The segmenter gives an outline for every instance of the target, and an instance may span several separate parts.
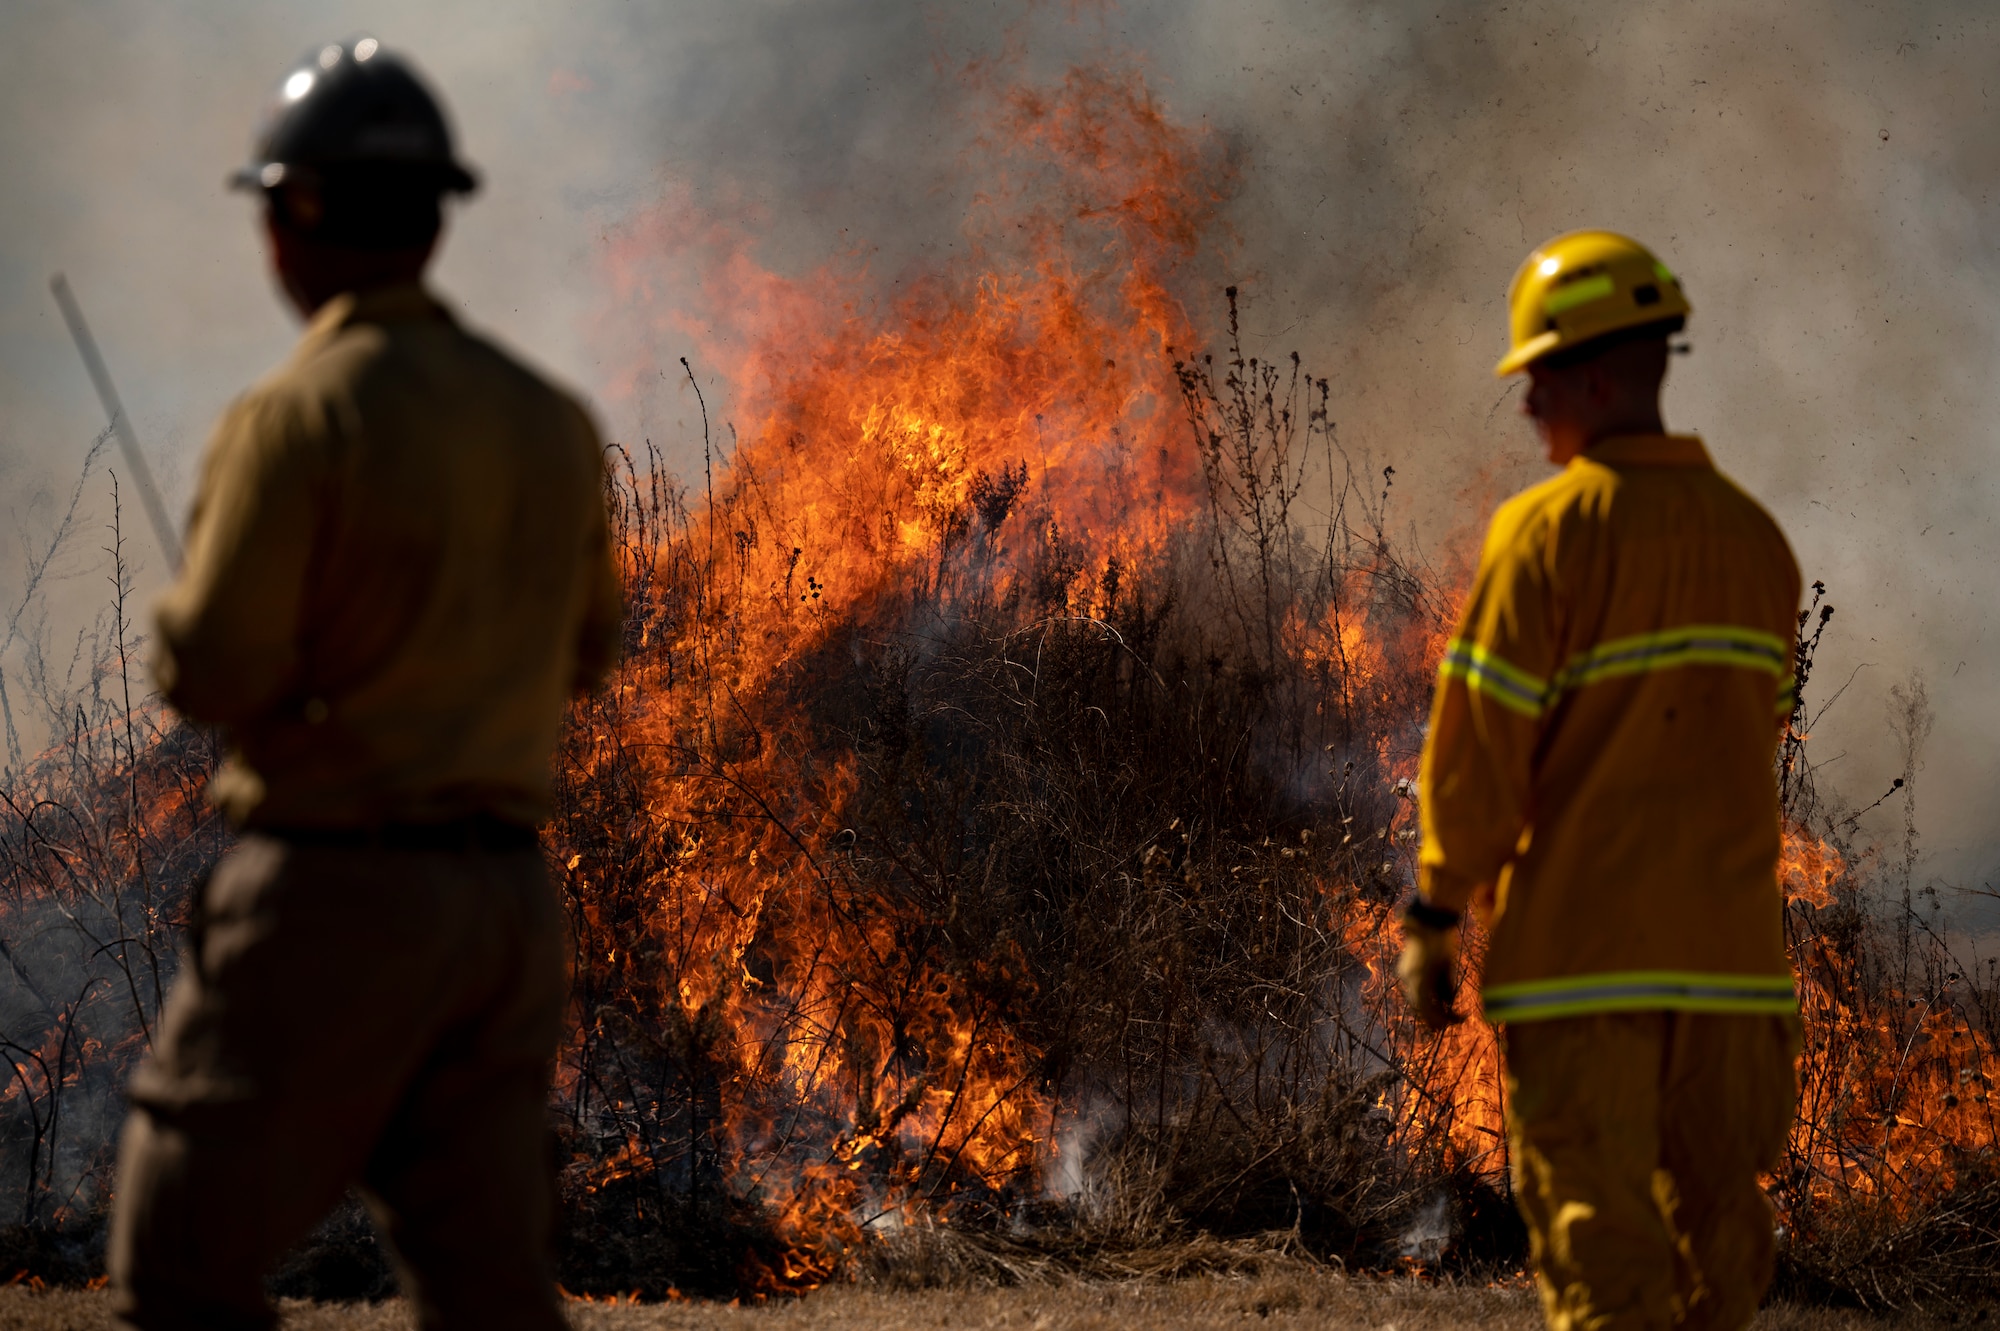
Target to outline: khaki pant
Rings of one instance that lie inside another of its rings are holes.
[[[121,1316],[146,1331],[272,1326],[261,1277],[357,1182],[398,1254],[401,1277],[425,1328],[563,1328],[549,1267],[553,1177],[546,1095],[565,1002],[565,941],[560,912],[538,852],[422,851],[296,846],[252,835],[218,867],[198,906],[187,958],[165,1008],[151,1061],[134,1076],[120,1156],[109,1260]]]
[[[1510,1024],[1504,1036],[1516,1200],[1526,1220],[1547,1323],[1555,1331],[1638,1331],[1642,1328],[1741,1328],[1749,1323],[1771,1278],[1775,1253],[1773,1210],[1756,1177],[1775,1164],[1783,1149],[1795,1107],[1799,1024],[1791,1018],[1647,1011]]]

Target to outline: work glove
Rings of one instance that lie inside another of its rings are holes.
[[[1444,1030],[1464,1019],[1455,1006],[1458,984],[1459,913],[1435,906],[1414,896],[1403,913],[1405,943],[1397,965],[1398,980],[1404,998],[1418,1019],[1433,1030]]]

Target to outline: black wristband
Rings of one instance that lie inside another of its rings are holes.
[[[1461,912],[1433,904],[1425,900],[1421,893],[1414,893],[1405,904],[1402,913],[1402,918],[1406,921],[1428,929],[1443,931],[1453,929],[1459,926],[1463,918]]]

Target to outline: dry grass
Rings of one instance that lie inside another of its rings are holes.
[[[1409,784],[1451,596],[1391,548],[1379,494],[1334,442],[1323,380],[1247,358],[1233,340],[1218,363],[1179,366],[1206,506],[1096,550],[1021,463],[978,474],[919,565],[855,562],[840,581],[871,589],[822,612],[762,594],[852,554],[778,538],[743,447],[711,514],[634,457],[612,490],[630,614],[620,674],[574,715],[558,763],[558,815],[547,840],[572,907],[578,1032],[564,1054],[559,1101],[569,1158],[562,1280],[577,1292],[732,1293],[817,1283],[873,1247],[868,1217],[927,1221],[1099,1277],[1098,1253],[1282,1232],[1312,1256],[1381,1269],[1412,1256],[1456,1271],[1518,1261],[1526,1240],[1496,1188],[1494,1067],[1416,1029],[1380,982],[1414,864],[1416,828]],[[1292,505],[1309,470],[1334,476],[1340,506],[1328,529],[1309,537]]]
[[[1249,1277],[1115,1283],[1050,1282],[1004,1289],[893,1292],[864,1287],[836,1287],[802,1300],[743,1307],[702,1301],[630,1306],[571,1305],[572,1322],[581,1331],[872,1331],[876,1328],[1021,1328],[1025,1331],[1108,1331],[1112,1328],[1149,1327],[1165,1331],[1195,1331],[1252,1324],[1276,1327],[1367,1328],[1371,1331],[1444,1331],[1448,1328],[1528,1331],[1541,1325],[1533,1294],[1528,1288],[1441,1284],[1402,1279],[1351,1278],[1323,1270],[1303,1268]],[[107,1293],[67,1290],[42,1293],[0,1287],[0,1326],[27,1331],[96,1331],[112,1327]],[[1989,1324],[1991,1310],[1959,1310],[1955,1316],[1884,1318],[1869,1314],[1785,1305],[1764,1310],[1754,1324],[1758,1331],[1851,1331]],[[285,1303],[283,1331],[401,1331],[414,1325],[400,1299],[377,1304]]]
[[[976,473],[964,504],[933,513],[934,548],[837,613],[741,476],[702,513],[654,464],[627,459],[612,497],[632,611],[620,683],[578,709],[565,741],[551,849],[573,906],[578,1025],[558,1095],[569,1156],[561,1278],[577,1292],[722,1295],[858,1276],[871,1284],[755,1312],[709,1303],[580,1316],[634,1326],[869,1324],[1200,1325],[1255,1316],[1321,1325],[1532,1325],[1524,1295],[1273,1273],[1268,1249],[1390,1273],[1412,1259],[1461,1279],[1519,1266],[1526,1238],[1505,1192],[1491,1038],[1474,1025],[1441,1042],[1416,1029],[1381,978],[1416,851],[1412,769],[1454,580],[1394,553],[1370,467],[1351,467],[1333,437],[1324,382],[1243,356],[1232,325],[1224,363],[1178,365],[1208,507],[1120,556],[1093,556],[1022,462]],[[1906,834],[1899,864],[1848,845],[1855,814],[1817,799],[1798,714],[1782,765],[1787,812],[1812,855],[1787,872],[1792,940],[1809,998],[1803,1126],[1774,1185],[1791,1238],[1778,1288],[1787,1298],[1884,1306],[2000,1295],[1997,1057],[2000,971],[1961,963],[1913,897],[1915,772],[1930,713],[1918,688],[1900,720]],[[0,939],[18,986],[0,989],[0,1037],[17,1073],[0,1095],[0,1271],[78,1284],[99,1272],[117,1087],[156,1015],[187,890],[222,842],[195,794],[214,754],[209,739],[133,706],[124,601],[113,602],[74,737],[0,795]],[[276,1290],[340,1299],[387,1288],[388,1268],[365,1218],[351,1208],[293,1256]],[[0,1323],[103,1325],[103,1299],[0,1291]],[[1291,510],[1310,467],[1328,472],[1341,507],[1310,541]],[[390,1325],[397,1311],[300,1304],[294,1325]],[[1816,600],[1801,625],[1800,681],[1832,610]],[[1800,1312],[1768,1326],[1881,1325]]]

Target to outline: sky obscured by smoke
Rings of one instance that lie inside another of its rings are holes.
[[[454,217],[437,281],[482,326],[586,395],[612,438],[656,441],[683,467],[699,455],[677,357],[699,358],[703,321],[729,322],[689,293],[669,320],[633,306],[632,274],[608,257],[663,200],[754,237],[760,262],[795,272],[832,258],[867,267],[884,288],[963,243],[962,218],[980,183],[964,109],[973,59],[1044,77],[1079,59],[1134,60],[1174,118],[1212,128],[1240,164],[1225,267],[1242,285],[1250,339],[1329,374],[1344,439],[1397,470],[1397,522],[1440,549],[1477,522],[1494,500],[1543,474],[1512,388],[1489,377],[1505,338],[1504,287],[1526,250],[1551,233],[1591,224],[1638,234],[1682,274],[1696,311],[1667,395],[1670,424],[1705,433],[1720,464],[1770,505],[1839,609],[1817,683],[1855,682],[1812,743],[1831,780],[1864,805],[1902,771],[1883,713],[1888,686],[1921,669],[1939,718],[1916,786],[1930,872],[1976,886],[2000,860],[1991,793],[2000,777],[2000,662],[1988,651],[2000,533],[1992,455],[2000,398],[1991,374],[2000,264],[1988,239],[2000,158],[2000,20],[1974,3],[1367,4],[1317,0],[1132,0],[1118,7],[846,0],[428,4],[23,0],[0,25],[0,602],[16,597],[20,543],[45,527],[102,421],[45,286],[65,270],[87,309],[174,511],[184,508],[204,432],[231,395],[282,357],[295,334],[265,275],[249,202],[221,190],[277,77],[313,44],[366,31],[412,55],[442,90],[487,188]],[[102,588],[95,538],[79,541],[59,595],[92,604]],[[131,531],[145,595],[164,575],[142,532]]]

